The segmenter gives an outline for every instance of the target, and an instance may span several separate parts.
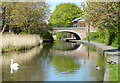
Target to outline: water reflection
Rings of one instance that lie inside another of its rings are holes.
[[[53,46],[53,48],[57,50],[68,51],[75,50],[79,48],[80,46],[80,44],[79,44],[68,42],[64,43],[66,42],[62,41],[59,40],[55,42]]]
[[[103,80],[104,72],[104,65],[105,65],[103,56],[99,55],[97,52],[90,48],[76,43],[68,43],[62,42],[58,41],[60,42],[55,42],[54,44],[50,43],[45,43],[42,45],[25,52],[18,52],[6,54],[3,55],[3,70],[2,75],[3,73],[3,78],[1,78],[5,81],[101,81]],[[11,75],[9,66],[11,57],[12,58],[16,61],[15,62],[19,63],[20,67],[20,69],[12,74]],[[103,69],[99,70],[96,70],[96,65],[100,66]],[[77,49],[76,47],[77,45]]]
[[[71,74],[77,71],[80,67],[80,66],[76,61],[75,63],[75,59],[72,57],[60,55],[56,56],[51,56],[50,59],[52,65],[54,65],[54,67],[56,70],[57,71],[62,73],[63,74]]]
[[[39,81],[44,80],[44,73],[43,75],[44,69],[44,65],[41,65],[43,64],[41,59],[40,61],[40,58],[36,58],[41,55],[40,54],[43,48],[41,45],[40,47],[36,47],[28,51],[20,53],[21,52],[12,53],[4,54],[3,57],[3,64],[2,69],[3,67],[2,76],[3,74],[2,78],[3,76],[3,81],[33,81],[31,80],[35,81],[33,80]],[[18,71],[14,72],[11,74],[10,71],[10,59],[13,58],[15,62],[16,60],[17,64],[18,62],[20,66]]]

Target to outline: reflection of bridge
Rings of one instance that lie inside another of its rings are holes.
[[[82,40],[82,38],[85,38],[88,34],[88,28],[84,27],[69,27],[65,28],[61,27],[62,28],[53,28],[53,31],[49,31],[52,33],[62,32],[71,33],[75,36],[77,40]],[[96,29],[92,27],[90,28],[90,32],[96,32]]]
[[[83,47],[82,48],[82,43],[77,49],[71,50],[63,50],[65,51],[58,49],[60,50],[56,49],[51,49],[50,53],[54,55],[63,56],[75,56],[81,58],[83,58],[85,55],[86,54],[88,53],[84,50],[87,48]],[[82,50],[81,51],[81,49],[82,49]]]
[[[94,61],[98,59],[98,56],[95,56],[99,54],[98,53],[93,51],[89,51],[88,48],[81,44],[80,45],[77,49],[71,50],[64,50],[66,51],[55,49],[51,49],[49,53],[50,54],[52,54],[54,56],[59,56],[57,57],[62,56],[68,56],[73,57],[77,59],[78,59],[79,62],[77,63],[82,64],[84,61],[85,63],[87,59],[92,58],[91,60],[95,59],[94,60],[93,62],[96,62]]]
[[[50,54],[54,55],[55,56],[69,56],[76,57],[78,59],[82,59],[86,58],[86,60],[89,56],[88,52],[89,54],[88,49],[89,48],[87,48],[81,44],[77,49],[71,50],[64,50],[66,51],[56,49],[52,49],[50,50]],[[90,54],[92,58],[97,58],[97,55],[96,57],[97,53],[98,52],[92,52],[91,50]]]
[[[54,45],[53,48],[53,49],[57,50],[66,51],[76,51],[74,50],[79,51],[81,49],[82,45],[83,44],[76,44],[76,42],[75,45],[73,45],[70,47],[64,49],[64,47],[68,47],[65,45],[61,47],[58,47]],[[74,43],[72,43],[70,44],[74,44]]]

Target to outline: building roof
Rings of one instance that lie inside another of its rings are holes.
[[[77,19],[72,20],[72,22],[81,21],[86,21],[82,19],[84,18],[81,17],[79,18],[75,18]]]

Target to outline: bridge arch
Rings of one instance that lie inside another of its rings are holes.
[[[76,38],[76,40],[82,40],[82,35],[81,37],[80,33],[78,33],[72,30],[58,30],[55,32],[53,33],[62,32],[70,33],[74,34],[74,35]]]

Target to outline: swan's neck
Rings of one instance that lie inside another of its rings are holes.
[[[13,63],[13,61],[11,61],[11,66]]]

